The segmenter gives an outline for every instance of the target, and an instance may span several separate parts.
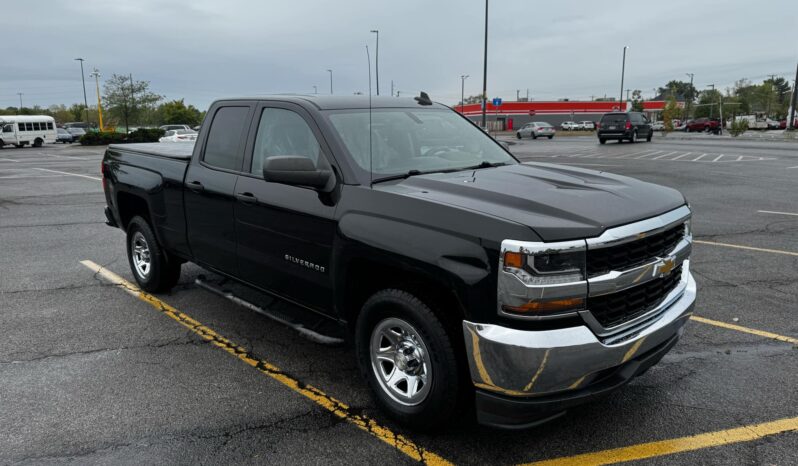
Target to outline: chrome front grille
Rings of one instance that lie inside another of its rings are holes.
[[[614,271],[623,271],[646,263],[660,257],[664,257],[673,250],[685,235],[685,225],[682,223],[665,231],[648,236],[641,239],[614,246],[588,250],[586,260],[587,274],[588,278],[599,276]]]

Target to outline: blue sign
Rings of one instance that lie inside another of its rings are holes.
[[[497,107],[501,105],[502,103],[502,99],[497,97],[498,98],[493,98],[492,102],[493,106]]]

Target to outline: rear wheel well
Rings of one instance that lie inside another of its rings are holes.
[[[129,224],[133,217],[137,216],[141,216],[151,225],[148,204],[144,199],[136,195],[125,192],[121,192],[117,194],[117,207],[120,217],[121,227],[125,230],[127,230]]]

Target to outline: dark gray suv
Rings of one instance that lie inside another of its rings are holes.
[[[610,139],[614,139],[619,141],[628,140],[633,143],[645,138],[646,142],[650,142],[653,134],[653,130],[649,120],[641,112],[616,112],[604,114],[600,122],[597,134],[600,143],[603,144]]]

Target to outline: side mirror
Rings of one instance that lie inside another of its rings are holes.
[[[310,187],[325,191],[329,191],[333,173],[329,170],[322,170],[318,169],[310,158],[303,156],[285,155],[283,156],[275,156],[269,157],[265,160],[263,168],[263,176],[266,181],[284,184]]]

